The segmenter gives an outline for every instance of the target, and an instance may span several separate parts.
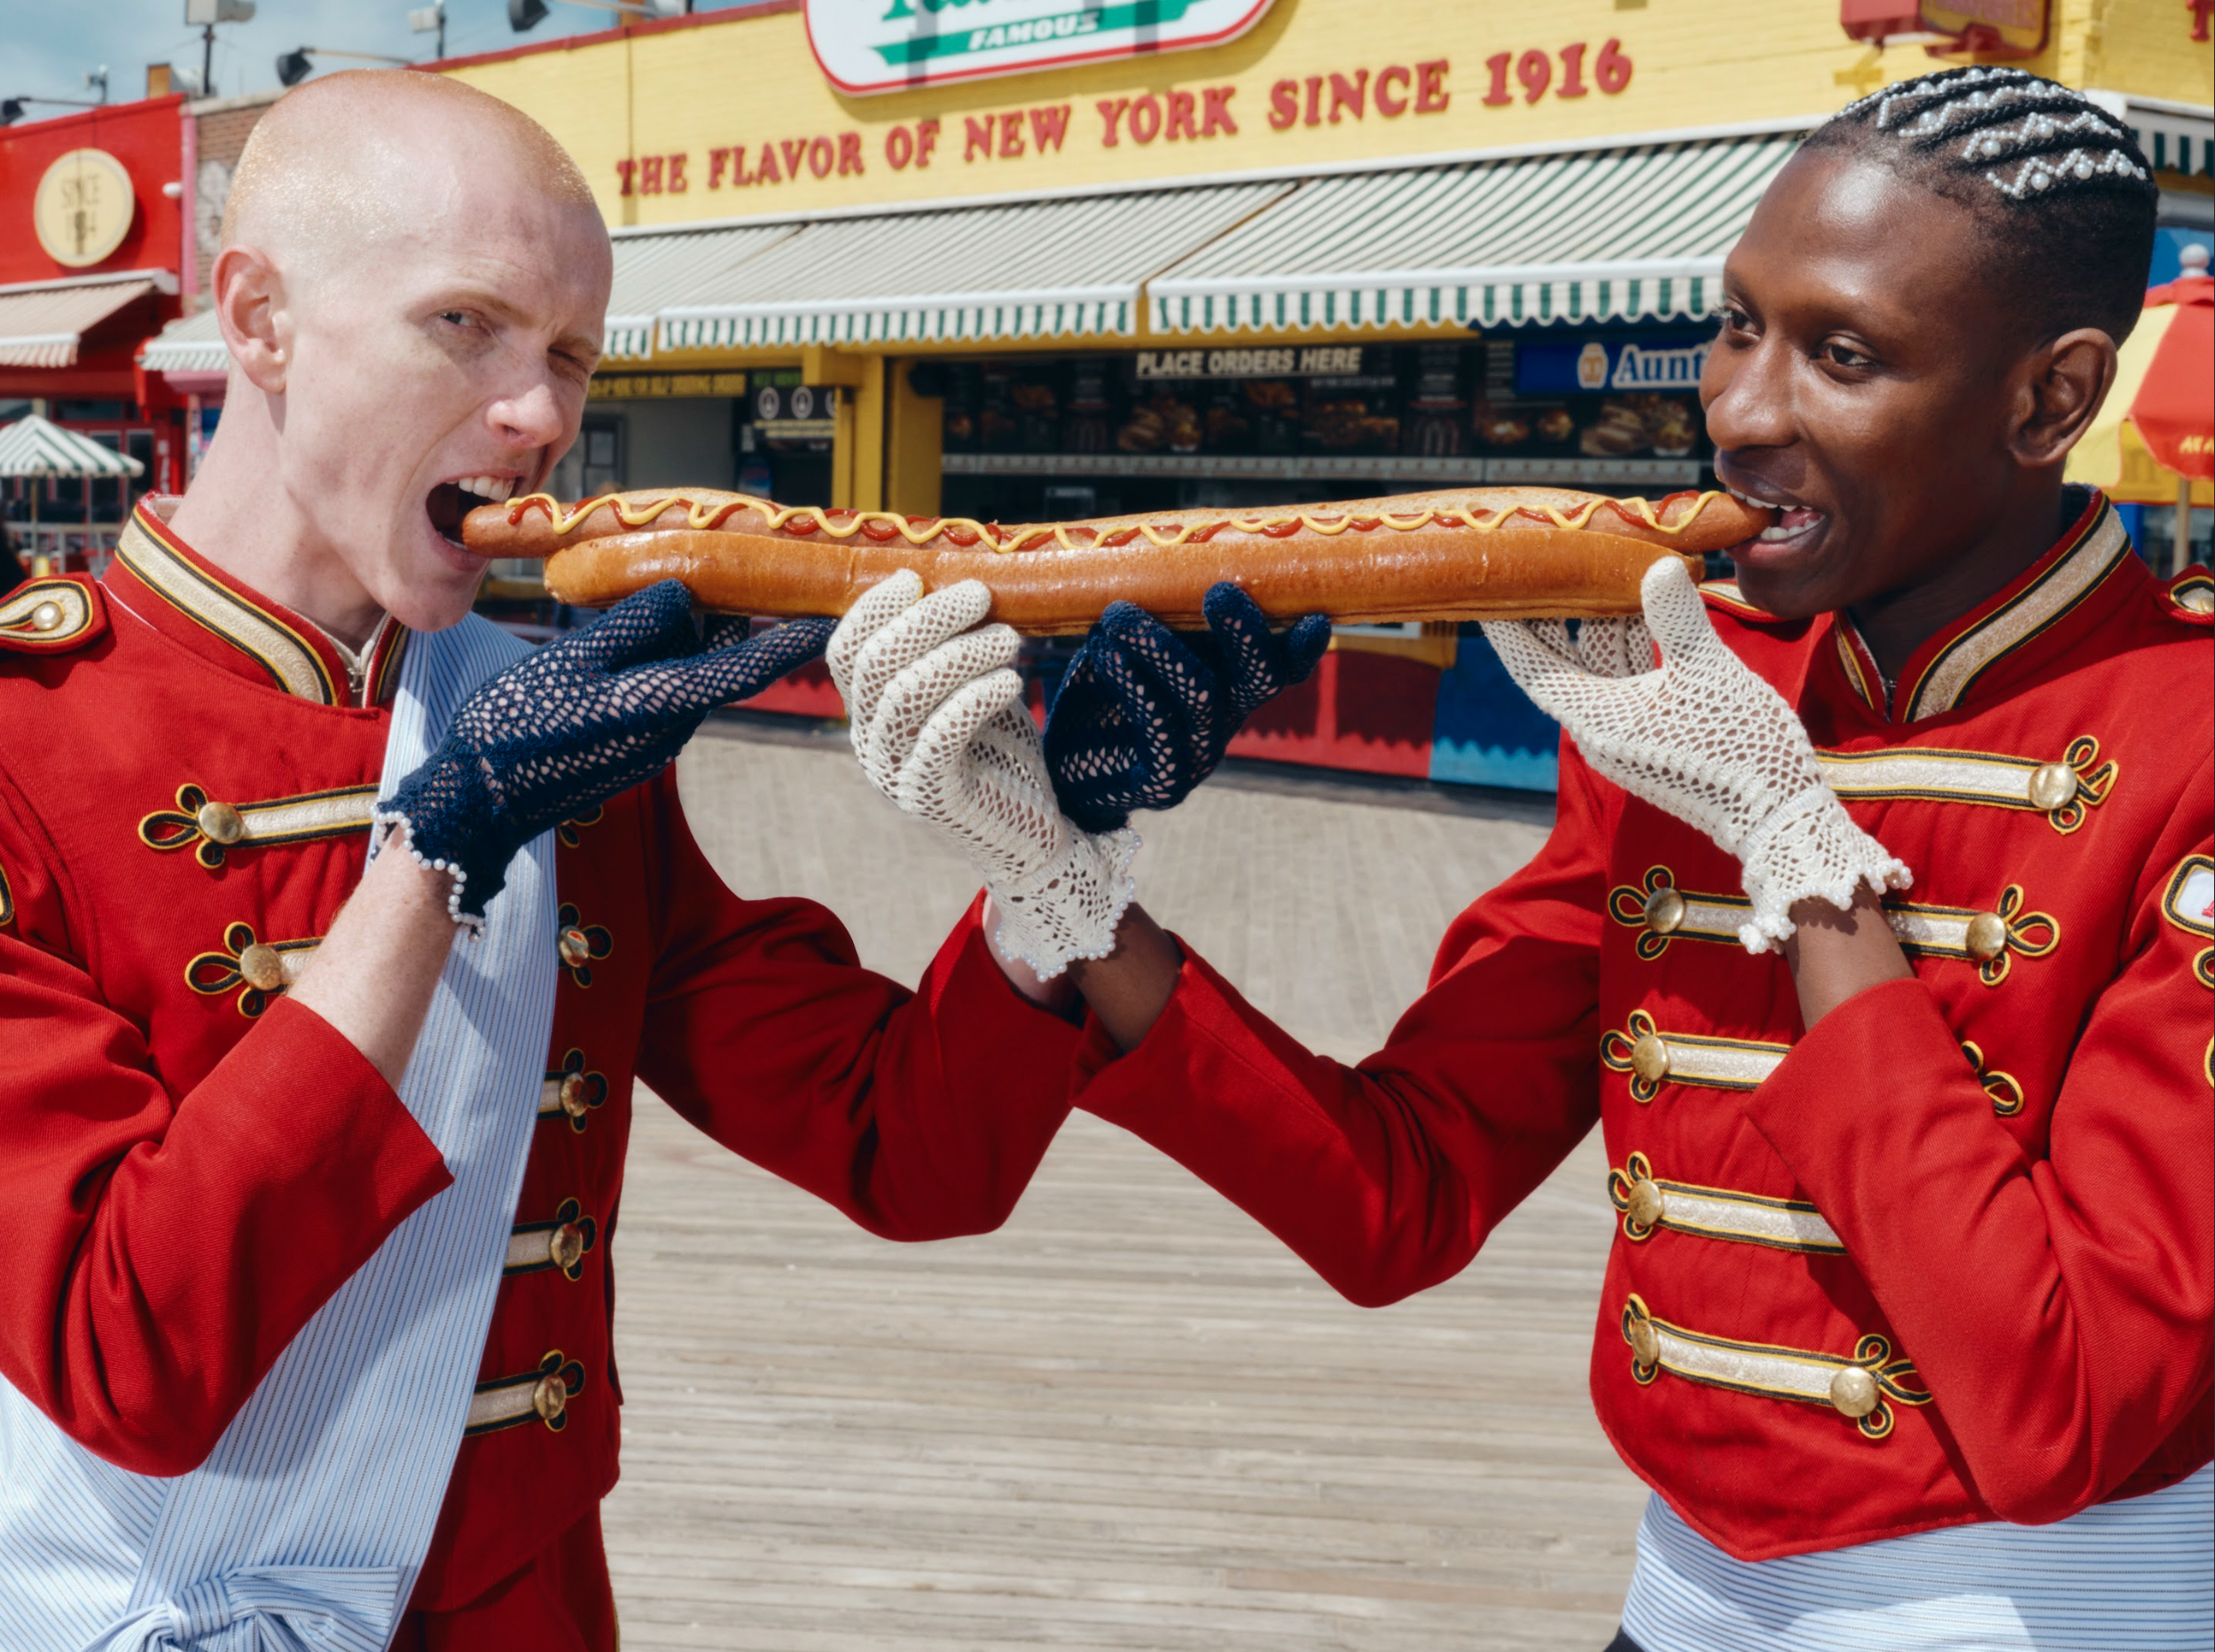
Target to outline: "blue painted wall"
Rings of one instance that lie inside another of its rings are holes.
[[[1509,677],[1477,624],[1463,625],[1453,668],[1440,674],[1431,756],[1431,779],[1550,793],[1558,787],[1558,725],[1536,707]]]

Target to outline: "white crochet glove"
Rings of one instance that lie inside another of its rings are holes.
[[[1749,951],[1761,952],[1793,935],[1792,905],[1814,897],[1847,910],[1862,885],[1878,893],[1908,887],[1909,870],[1853,822],[1823,779],[1804,726],[1788,702],[1721,643],[1692,578],[1679,560],[1658,560],[1642,581],[1644,620],[1585,622],[1573,644],[1559,622],[1491,622],[1484,631],[1508,671],[1538,706],[1560,722],[1595,772],[1702,831],[1741,860],[1753,913],[1738,935]]]
[[[980,873],[1001,914],[994,944],[1046,980],[1060,975],[1073,959],[1104,958],[1113,950],[1117,924],[1136,893],[1129,868],[1140,840],[1127,828],[1100,834],[1084,834],[1061,815],[1015,661],[1021,639],[1005,624],[981,625],[990,597],[980,581],[964,581],[923,598],[920,577],[904,569],[866,592],[832,633],[826,661],[849,713],[851,739],[865,772],[881,793],[955,844]]]

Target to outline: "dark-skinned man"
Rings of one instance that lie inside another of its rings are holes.
[[[1724,483],[1779,510],[1775,526],[1733,552],[1738,578],[1696,589],[1673,567],[1648,576],[1644,621],[1490,628],[1505,663],[1565,729],[1557,826],[1540,855],[1448,929],[1428,990],[1375,1056],[1350,1068],[1305,1052],[1131,904],[1094,899],[1010,977],[1044,1002],[1081,992],[1092,1023],[1077,1104],[1140,1134],[1248,1210],[1354,1302],[1381,1305],[1446,1280],[1598,1122],[1618,1223],[1590,1374],[1600,1420],[1652,1498],[1618,1647],[1651,1652],[2205,1646],[2211,1632],[2211,585],[2204,569],[2156,583],[2099,497],[2062,485],[2063,461],[2107,395],[2146,283],[2156,191],[2125,128],[2074,92],[2010,68],[1968,68],[1906,82],[1851,106],[1815,134],[1770,188],[1726,267],[1720,326],[1701,389]],[[1039,745],[1009,719],[1008,649],[949,592],[851,615],[831,645],[873,774],[901,806],[970,843],[1004,912],[1053,894],[1008,881],[1198,783],[1242,712],[1303,670],[1311,654],[1218,592],[1217,636],[1188,646],[1128,611],[1105,621],[1081,654]],[[1050,779],[1065,813],[949,807],[949,799],[1041,798]]]

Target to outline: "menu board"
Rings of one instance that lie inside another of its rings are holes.
[[[1170,350],[1061,358],[1015,358],[950,364],[944,371],[943,449],[951,453],[1169,456],[1500,457],[1682,458],[1704,450],[1695,388],[1703,338],[1587,341],[1567,338],[1374,345]]]

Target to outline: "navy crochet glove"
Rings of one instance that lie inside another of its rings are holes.
[[[673,580],[660,583],[623,600],[590,625],[519,662],[481,685],[458,710],[441,744],[378,810],[379,818],[403,820],[415,857],[458,876],[452,907],[458,918],[481,920],[514,854],[537,834],[655,775],[673,759],[710,709],[752,695],[823,653],[834,622],[826,619],[795,621],[747,640],[743,635],[703,649],[693,628],[691,597]]]
[[[1187,797],[1218,764],[1231,739],[1256,708],[1309,677],[1329,642],[1330,624],[1323,614],[1307,615],[1281,635],[1274,634],[1260,607],[1234,583],[1226,580],[1209,588],[1201,605],[1209,632],[1179,636],[1128,601],[1111,604],[1072,660],[1047,716],[1043,741],[1055,791],[1064,813],[1081,829],[1096,834],[1123,826],[1134,809],[1165,810]]]

